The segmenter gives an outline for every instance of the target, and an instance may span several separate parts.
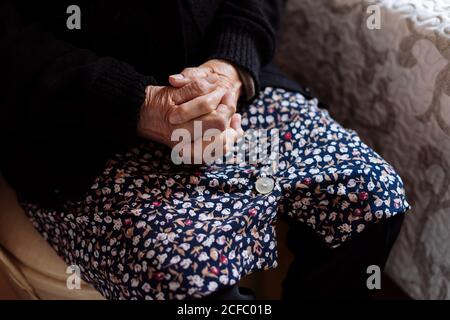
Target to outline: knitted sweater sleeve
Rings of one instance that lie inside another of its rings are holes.
[[[4,84],[0,90],[0,126],[21,135],[56,135],[93,138],[117,142],[135,135],[140,108],[145,98],[145,86],[156,83],[153,78],[140,74],[131,66],[114,58],[100,57],[88,50],[79,48],[59,39],[51,33],[46,31],[44,26],[33,20],[22,16],[20,8],[11,1],[3,0],[0,4],[0,67]]]
[[[259,86],[259,75],[261,67],[265,66],[272,60],[276,46],[276,34],[284,1],[280,0],[225,0],[222,4],[218,11],[213,34],[211,41],[211,49],[209,58],[215,58],[227,60],[233,63],[243,70],[247,71],[253,78],[255,86],[255,91],[258,92]]]

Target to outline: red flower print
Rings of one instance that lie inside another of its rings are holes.
[[[165,278],[163,273],[162,272],[158,272],[154,274],[153,277],[156,281],[161,281]]]
[[[249,210],[248,213],[249,216],[253,217],[257,215],[257,209],[253,208]]]
[[[287,140],[291,140],[292,138],[292,134],[290,132],[286,132],[284,135],[284,138]]]
[[[228,259],[225,255],[221,255],[220,257],[220,261],[222,264],[226,264],[228,263]]]
[[[213,266],[214,267],[210,267],[209,269],[210,273],[211,273],[217,276],[217,274],[218,276],[220,272],[218,268]]]
[[[361,201],[365,201],[368,200],[369,196],[369,194],[367,192],[363,191],[359,193],[359,198]]]

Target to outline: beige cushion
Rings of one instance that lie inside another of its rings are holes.
[[[24,212],[17,202],[15,192],[8,186],[4,180],[0,177],[0,245],[5,251],[0,257],[4,261],[0,264],[2,268],[7,268],[6,273],[12,275],[20,271],[39,297],[43,299],[62,299],[66,298],[85,299],[103,299],[99,293],[86,283],[82,282],[82,290],[68,290],[66,284],[67,276],[66,272],[67,266],[51,247],[34,228]],[[17,270],[11,270],[13,265]],[[22,282],[21,286],[27,285]]]

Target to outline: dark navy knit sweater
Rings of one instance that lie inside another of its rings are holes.
[[[275,50],[275,38],[282,4],[280,0],[158,0],[145,1],[67,0],[17,1],[1,0],[0,5],[0,66],[2,82],[0,89],[0,170],[21,197],[48,206],[54,206],[67,199],[80,197],[112,153],[126,147],[135,140],[139,110],[143,103],[146,85],[164,84],[169,74],[179,72],[185,67],[198,65],[212,58],[222,58],[232,62],[250,74],[258,86],[270,85],[296,89],[295,85],[269,66]],[[77,4],[81,10],[81,30],[69,30],[66,25],[68,5]]]

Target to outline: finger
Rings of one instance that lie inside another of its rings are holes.
[[[206,77],[211,74],[215,74],[214,73],[213,69],[207,67],[203,67],[202,66],[198,67],[190,68],[185,68],[182,72],[181,74],[185,77],[189,78]]]
[[[224,152],[226,153],[232,150],[233,147],[239,137],[239,133],[234,129],[230,127],[225,132],[225,145],[224,143],[225,148]]]
[[[192,145],[193,147],[191,150],[191,159],[193,159],[194,163],[200,164],[201,163],[209,163],[225,156],[233,147],[238,138],[238,134],[235,130],[231,128],[227,128],[226,130],[219,134],[212,136],[207,139],[204,138],[196,140]],[[206,149],[211,146],[208,151],[208,154],[206,154]],[[214,144],[214,146],[210,145]]]
[[[244,135],[244,131],[242,127],[242,116],[239,114],[234,114],[231,119],[230,126],[232,128],[238,133],[238,138],[240,138]]]
[[[218,115],[224,119],[228,127],[229,125],[230,127],[230,122],[232,117],[235,113],[235,108],[229,106],[224,104],[219,104],[216,111]]]
[[[201,116],[210,113],[215,110],[216,110],[225,93],[225,89],[219,88],[214,91],[210,93],[196,98],[180,105],[173,110],[170,115],[169,120],[171,124],[176,125],[188,122]]]
[[[226,130],[229,126],[229,121],[223,117],[218,115],[216,111],[214,111],[209,114],[183,124],[174,127],[174,130],[179,129],[183,129],[188,131],[190,135],[192,141],[202,138],[208,138],[212,136],[217,132],[222,132]],[[211,132],[210,128],[211,129],[215,129],[216,132]]]
[[[194,77],[190,78],[186,77],[183,76],[178,78],[178,75],[172,76],[169,77],[169,83],[172,87],[176,88],[180,88],[188,84],[192,81],[204,81],[208,83],[209,84],[216,84],[220,77],[214,74],[212,74],[205,77]],[[174,77],[176,76],[177,78]]]
[[[182,87],[192,81],[191,80],[191,79],[187,77],[186,77],[182,74],[175,74],[177,75],[173,75],[169,76],[168,80],[170,84],[171,85],[176,88]]]
[[[186,85],[180,88],[170,88],[170,94],[174,104],[179,105],[201,96],[205,95],[215,90],[217,86],[206,81],[201,81],[193,80]]]
[[[206,162],[210,162],[215,161],[218,157],[222,157],[224,153],[224,143],[225,145],[224,131],[219,133],[205,140],[203,137],[200,138],[191,143],[189,150],[188,149],[189,154],[183,155],[184,148],[181,153],[181,156],[185,162],[185,163],[202,164]],[[205,156],[205,151],[209,146],[213,146],[213,153]],[[214,144],[214,146],[211,145]]]
[[[239,99],[239,88],[235,86],[235,87],[227,92],[222,101],[222,103],[229,106],[234,108],[236,111],[238,101]]]
[[[176,87],[180,87],[185,85],[191,81],[197,79],[197,80],[202,79],[206,80],[210,83],[215,83],[219,80],[219,76],[212,71],[213,70],[208,68],[202,67],[198,67],[196,68],[187,68],[180,74],[173,75],[169,76],[169,82],[172,86]]]

